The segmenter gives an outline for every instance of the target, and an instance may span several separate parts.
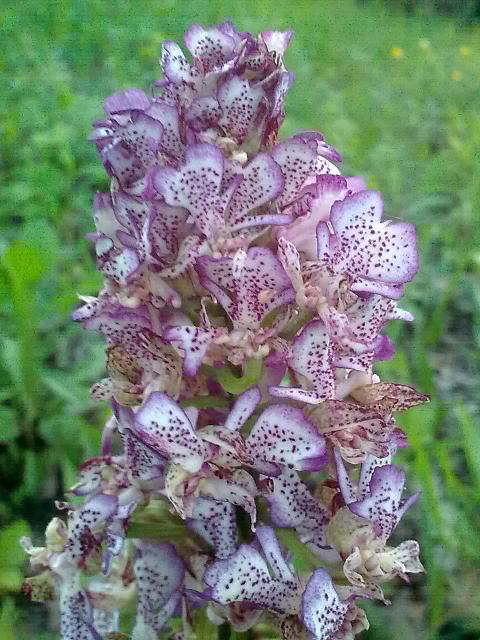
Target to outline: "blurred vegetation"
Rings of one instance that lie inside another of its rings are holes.
[[[422,488],[422,499],[410,513],[401,533],[421,539],[427,573],[396,593],[392,608],[368,605],[373,630],[363,636],[372,640],[395,640],[401,637],[466,640],[480,637],[480,606],[478,536],[480,521],[480,420],[475,405],[478,392],[480,351],[480,224],[480,27],[465,22],[474,22],[477,3],[451,3],[458,18],[435,15],[435,2],[318,1],[260,0],[235,4],[213,0],[188,3],[175,0],[125,0],[120,4],[95,0],[27,0],[15,3],[4,0],[0,5],[3,42],[0,71],[3,90],[0,105],[0,301],[1,330],[0,404],[0,638],[48,638],[37,630],[47,628],[43,606],[31,606],[24,615],[19,591],[24,566],[16,539],[30,530],[38,537],[54,511],[53,501],[72,482],[78,462],[96,452],[105,410],[91,404],[87,388],[103,371],[103,351],[99,340],[68,320],[78,292],[95,295],[100,283],[85,234],[92,229],[91,202],[94,191],[107,189],[107,181],[93,148],[86,141],[92,119],[100,116],[103,99],[115,90],[133,85],[148,88],[159,73],[156,63],[163,38],[179,38],[190,21],[212,23],[231,16],[243,30],[294,27],[295,37],[286,62],[298,75],[290,94],[284,136],[300,128],[319,128],[344,154],[343,172],[365,175],[370,186],[384,191],[387,213],[417,223],[423,267],[402,305],[417,314],[413,327],[395,326],[392,334],[399,346],[395,359],[378,367],[385,378],[414,384],[432,395],[433,403],[402,418],[412,447],[399,456],[406,465],[411,489]]]

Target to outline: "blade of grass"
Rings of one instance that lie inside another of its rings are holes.
[[[455,412],[461,428],[464,440],[463,447],[468,467],[471,477],[474,482],[477,489],[477,496],[480,489],[480,425],[475,423],[474,419],[464,406],[458,404],[455,408]]]

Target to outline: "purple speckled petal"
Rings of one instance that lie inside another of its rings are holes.
[[[204,358],[210,345],[217,334],[217,329],[205,329],[193,326],[177,326],[168,328],[164,333],[164,336],[167,341],[182,349],[184,353],[183,362],[183,370],[185,375],[192,376],[196,374],[202,364]]]
[[[374,191],[361,191],[333,204],[331,215],[331,221],[343,255],[338,267],[371,280],[379,280],[388,284],[398,285],[412,279],[418,269],[418,257],[415,228],[412,224],[401,222],[381,222],[383,207],[383,201],[379,193]]]
[[[319,404],[324,401],[319,397],[315,391],[308,391],[302,388],[278,386],[272,386],[268,388],[271,395],[277,398],[281,398],[303,403],[315,405]]]
[[[159,202],[151,203],[148,214],[146,233],[149,246],[145,249],[150,253],[162,264],[173,261],[178,250],[179,243],[178,239],[181,234],[181,230],[186,221],[188,216],[188,212],[185,208],[170,206],[164,203]]]
[[[290,226],[281,229],[281,235],[294,244],[298,251],[302,252],[308,260],[316,260],[318,250],[316,232],[319,222],[325,222],[329,220],[331,207],[335,201],[343,199],[347,194],[346,180],[342,176],[328,175],[316,176],[316,182],[305,187],[302,191],[300,203],[302,214]]]
[[[124,221],[119,219],[114,212],[110,193],[102,193],[96,192],[93,204],[93,216],[98,236],[104,236],[111,239],[116,245],[118,237],[118,232],[129,228]]]
[[[197,62],[203,72],[211,71],[218,67],[222,67],[232,56],[235,50],[236,40],[230,36],[218,26],[206,28],[198,24],[194,24],[185,32],[185,43],[195,62]]]
[[[315,427],[305,416],[301,409],[284,405],[274,405],[267,408],[260,416],[246,440],[247,450],[254,460],[266,461],[301,470],[318,470],[326,463],[326,449],[324,440]]]
[[[296,246],[285,237],[278,237],[278,256],[286,272],[290,278],[293,287],[297,295],[297,302],[300,303],[305,296],[305,288],[301,270],[300,256]],[[285,228],[285,233],[288,232],[289,228]]]
[[[314,320],[305,325],[300,334],[294,339],[288,359],[288,363],[293,371],[306,379],[320,399],[334,398],[334,371],[332,357],[332,350],[328,334],[322,321]]]
[[[198,497],[195,501],[192,511],[192,519],[188,521],[190,528],[203,538],[213,547],[215,557],[219,559],[224,559],[229,557],[236,551],[237,545],[237,529],[235,511],[233,505],[227,502],[222,502],[208,498]]]
[[[262,227],[273,225],[281,225],[288,224],[292,221],[292,217],[287,214],[280,214],[270,213],[268,214],[264,214],[249,216],[237,223],[229,225],[229,230],[233,232],[241,230],[245,230],[252,227]]]
[[[284,176],[284,188],[282,193],[278,200],[279,205],[283,207],[293,202],[299,195],[303,186],[308,178],[315,175],[315,167],[317,159],[316,153],[309,145],[297,140],[288,140],[277,145],[273,148],[271,153],[274,159],[280,167]]]
[[[298,589],[298,584],[295,579],[287,580],[276,579],[271,577],[268,565],[258,550],[252,546],[243,544],[234,555],[227,559],[214,562],[207,570],[204,577],[205,584],[209,587],[209,594],[212,600],[224,604],[235,602],[250,602],[258,608],[268,609],[282,613],[295,613],[295,606]]]
[[[284,183],[283,175],[281,169],[268,153],[259,153],[242,171],[243,179],[235,191],[230,201],[228,218],[230,225],[240,227],[248,218],[249,212],[274,199],[281,193]]]
[[[370,408],[342,400],[327,400],[312,411],[312,418],[321,434],[341,448],[342,456],[347,460],[354,462],[363,461],[366,452],[371,452],[377,455],[384,455],[388,450],[388,445],[391,430],[388,426],[383,416]]]
[[[217,99],[212,96],[202,96],[194,99],[192,103],[187,110],[185,114],[185,117],[190,127],[197,131],[201,131],[211,127],[216,126],[222,115],[222,111]]]
[[[170,105],[160,99],[155,100],[147,111],[147,114],[162,124],[163,132],[160,143],[162,151],[173,159],[177,163],[183,160],[185,153],[185,146],[181,138],[179,118],[177,108]]]
[[[76,483],[70,490],[74,495],[81,496],[86,496],[94,493],[99,488],[102,477],[102,470],[106,468],[111,461],[110,456],[96,456],[98,457],[89,458],[80,465]]]
[[[261,87],[251,85],[248,80],[243,80],[234,76],[224,82],[217,93],[217,97],[222,113],[219,123],[225,130],[229,136],[241,143],[247,136],[256,123],[259,110],[262,103],[265,99],[265,93]]]
[[[128,349],[130,345],[140,345],[139,340],[141,338],[142,330],[149,330],[151,326],[150,320],[146,317],[133,311],[120,311],[122,312],[111,313],[101,312],[85,320],[85,327],[89,329],[96,329],[106,338],[109,344],[118,344],[123,345]]]
[[[96,630],[93,623],[93,611],[86,593],[81,589],[79,579],[70,579],[71,585],[62,585],[60,595],[60,633],[63,640],[102,640],[102,636]]]
[[[293,581],[295,578],[283,555],[277,538],[274,531],[271,527],[262,526],[257,528],[256,533],[256,539],[260,546],[264,556],[271,570],[273,577],[287,581]]]
[[[390,452],[386,457],[377,457],[371,454],[367,454],[364,461],[361,466],[358,487],[358,497],[361,498],[368,496],[370,492],[370,483],[373,473],[376,468],[391,464],[393,455],[396,451],[396,446],[389,446]]]
[[[130,184],[131,180],[144,175],[146,171],[156,160],[156,155],[164,129],[159,121],[141,112],[133,121],[119,128],[115,132],[114,145],[105,149],[102,153],[102,157],[109,165],[122,184]],[[128,156],[125,155],[125,150],[128,150]],[[130,162],[131,169],[127,169]],[[124,166],[125,160],[129,161]],[[137,177],[136,171],[140,172]],[[133,171],[134,175],[129,175]]]
[[[167,463],[167,459],[154,450],[145,443],[133,429],[126,428],[122,430],[121,435],[128,468],[134,480],[141,483],[155,481],[157,481],[162,478],[165,467]]]
[[[116,219],[133,235],[139,237],[149,213],[149,203],[137,197],[132,196],[122,191],[119,191],[114,194],[114,211]]]
[[[325,548],[329,546],[326,540],[326,527],[330,519],[327,509],[317,500],[313,496],[294,470],[285,469],[282,474],[271,479],[272,489],[264,494],[269,504],[271,521],[276,527],[289,528],[294,528],[302,542],[312,544],[316,547]]]
[[[282,71],[276,85],[272,96],[270,100],[270,112],[267,117],[264,128],[262,140],[265,145],[276,140],[279,128],[285,117],[285,112],[284,108],[286,95],[295,78],[294,72]]]
[[[146,94],[143,91],[136,88],[131,88],[124,91],[114,94],[106,99],[104,106],[105,112],[109,115],[138,110],[139,111],[145,111],[150,105],[150,101]]]
[[[199,258],[196,264],[196,269],[199,275],[201,284],[218,300],[234,323],[238,326],[252,329],[259,326],[264,317],[270,312],[279,306],[293,301],[295,293],[291,288],[289,279],[277,257],[268,248],[258,247],[253,247],[237,261],[231,258],[225,258],[217,259],[206,256]]]
[[[159,276],[166,278],[176,278],[181,275],[185,274],[189,267],[193,266],[198,256],[203,255],[208,248],[205,240],[203,240],[196,235],[189,235],[183,239],[180,245],[176,259],[171,265],[164,268],[160,271]],[[175,292],[176,297],[180,300],[180,304],[170,303],[179,308],[181,305],[181,297]]]
[[[211,454],[211,447],[199,438],[184,411],[172,400],[165,393],[153,392],[135,415],[135,426],[137,434],[147,445],[162,455],[170,456],[173,462],[180,464],[187,470],[194,473],[200,469],[203,463]]]
[[[232,477],[232,479],[210,478],[202,483],[202,495],[243,508],[250,515],[252,531],[255,529],[256,517],[256,511],[255,496],[257,492],[255,484],[251,476],[246,472],[242,470],[237,470]]]
[[[136,628],[133,632],[133,637],[138,637],[139,629],[145,627],[158,633],[172,615],[174,615],[181,601],[185,571],[185,567],[183,561],[176,552],[175,547],[170,544],[155,544],[144,542],[137,542],[136,556],[132,565],[136,580],[138,602],[137,607]]]
[[[78,509],[72,512],[70,518],[69,529],[70,533],[65,546],[65,551],[74,563],[78,566],[82,566],[85,562],[90,552],[98,547],[100,539],[98,531],[104,528],[117,512],[118,506],[118,499],[114,496],[102,494],[98,494],[91,499]]]
[[[369,486],[370,494],[360,500],[349,505],[350,510],[354,513],[371,521],[375,526],[382,539],[386,541],[397,525],[400,519],[406,511],[417,500],[418,494],[412,496],[400,507],[405,480],[405,472],[395,465],[386,465],[374,469]]]
[[[301,617],[305,626],[316,640],[334,640],[336,633],[342,625],[349,607],[348,602],[341,601],[327,572],[323,569],[317,569],[308,582],[302,597],[302,606]]]
[[[178,44],[172,41],[166,41],[162,44],[161,65],[165,75],[171,82],[188,83],[192,81],[192,75],[190,67],[186,58]]]
[[[395,302],[378,295],[373,295],[364,300],[359,298],[356,303],[348,309],[348,320],[350,329],[356,341],[367,346],[372,346],[386,322],[390,319],[395,312]]]
[[[348,474],[340,452],[337,448],[334,448],[334,456],[337,482],[346,505],[349,505],[357,500],[357,495],[352,482]]]
[[[287,49],[293,33],[290,29],[284,32],[276,31],[266,31],[261,33],[260,35],[270,53],[272,53],[277,60],[281,60]]]
[[[87,320],[95,315],[100,313],[101,309],[110,305],[105,298],[98,298],[91,296],[78,296],[83,304],[72,312],[71,317],[72,320],[77,322]]]
[[[120,249],[116,249],[108,238],[108,244],[105,238],[101,238],[96,242],[97,264],[99,269],[104,275],[104,276],[121,285],[126,285],[139,269],[141,265],[139,256],[136,250],[130,248]]]
[[[310,131],[306,130],[296,134],[293,138],[310,144],[316,151],[319,157],[319,163],[316,167],[322,167],[322,159],[326,159],[328,162],[326,166],[330,165],[331,170],[320,170],[316,172],[319,174],[324,174],[328,173],[339,174],[338,169],[330,163],[337,162],[341,162],[342,158],[340,153],[332,146],[325,142],[323,134],[317,131]]]
[[[252,415],[261,399],[261,394],[258,387],[252,387],[238,396],[230,412],[225,421],[224,427],[232,431],[239,431],[248,418]]]
[[[215,229],[224,227],[223,212],[225,204],[221,199],[220,192],[224,168],[223,153],[216,147],[207,143],[190,146],[187,152],[185,164],[178,171],[169,167],[157,169],[152,178],[153,185],[169,205],[187,209],[193,216],[199,229],[208,237],[212,236]]]

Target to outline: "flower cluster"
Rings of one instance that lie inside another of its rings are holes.
[[[403,498],[404,472],[391,461],[398,447],[406,447],[406,437],[393,415],[428,399],[410,387],[380,380],[373,372],[374,362],[394,355],[394,345],[382,332],[390,319],[411,321],[413,316],[396,305],[418,268],[414,226],[383,217],[383,198],[359,177],[344,177],[337,166],[341,157],[318,132],[305,131],[279,142],[278,131],[284,117],[284,99],[294,77],[282,61],[292,33],[265,32],[254,38],[228,22],[208,28],[194,24],[184,36],[190,59],[175,42],[164,42],[161,57],[163,75],[150,98],[140,89],[125,90],[105,100],[105,118],[95,123],[92,139],[111,180],[111,191],[95,195],[93,209],[96,231],[90,235],[105,284],[98,297],[85,297],[73,317],[106,339],[106,377],[91,388],[94,399],[111,402],[113,413],[105,427],[100,455],[83,463],[69,501],[57,505],[67,512],[67,522],[57,517],[48,526],[44,548],[22,541],[38,574],[26,580],[25,589],[33,600],[60,599],[62,639],[93,640],[124,637],[119,612],[130,611],[132,639],[188,638],[200,619],[244,631],[261,621],[276,626],[283,639],[349,640],[369,625],[358,599],[385,599],[382,588],[385,581],[422,571],[417,542],[410,540],[395,546],[388,542],[400,519],[418,496]],[[307,556],[309,572],[298,569],[298,548]]]

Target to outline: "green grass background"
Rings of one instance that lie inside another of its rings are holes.
[[[422,499],[409,514],[399,534],[420,539],[427,575],[414,578],[410,587],[393,588],[393,607],[368,606],[373,629],[363,637],[378,640],[430,638],[463,640],[480,638],[479,528],[480,522],[480,422],[476,404],[479,383],[480,227],[480,27],[461,25],[453,18],[387,11],[383,2],[263,0],[248,2],[148,0],[56,0],[5,2],[0,3],[3,48],[0,54],[0,345],[0,638],[47,638],[48,620],[41,605],[22,609],[21,585],[24,557],[17,544],[18,536],[31,530],[38,537],[53,511],[53,501],[73,479],[78,461],[96,452],[104,412],[89,401],[88,387],[103,371],[102,343],[67,319],[79,293],[95,294],[101,284],[84,234],[92,229],[91,202],[94,191],[107,189],[107,180],[93,148],[86,140],[92,119],[101,116],[103,98],[122,87],[148,87],[159,76],[158,59],[162,39],[178,39],[192,20],[210,24],[231,16],[242,30],[293,27],[295,34],[286,63],[298,76],[289,96],[284,136],[300,128],[318,128],[344,155],[343,172],[364,175],[370,186],[384,191],[387,213],[417,223],[421,253],[421,271],[402,304],[417,315],[414,327],[396,326],[390,330],[399,347],[396,357],[379,368],[384,378],[413,384],[432,395],[432,403],[401,418],[412,447],[398,456],[406,466],[411,490],[422,488]]]

